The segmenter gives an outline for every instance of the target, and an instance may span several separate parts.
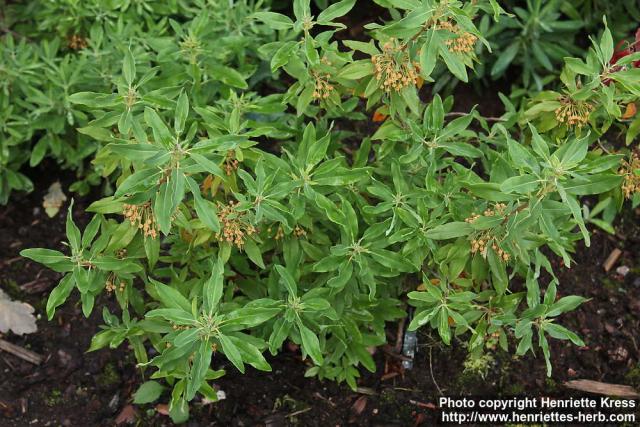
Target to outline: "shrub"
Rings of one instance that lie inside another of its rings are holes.
[[[386,343],[385,323],[407,316],[407,303],[416,308],[409,329],[434,328],[446,345],[457,339],[479,358],[497,338],[500,348],[522,355],[539,346],[550,370],[548,337],[583,345],[579,336],[558,324],[557,317],[584,302],[582,296],[561,296],[549,256],[559,256],[569,268],[577,241],[589,244],[588,222],[610,230],[610,220],[623,199],[620,185],[634,179],[637,163],[620,173],[623,156],[600,149],[597,143],[610,122],[621,118],[616,107],[638,97],[632,55],[613,65],[613,39],[607,28],[585,61],[569,58],[561,79],[573,99],[594,104],[577,123],[550,119],[517,109],[504,95],[505,115],[487,119],[477,111],[453,112],[453,98],[435,95],[425,102],[426,90],[438,66],[465,82],[476,60],[475,46],[490,46],[473,22],[504,17],[498,2],[380,0],[391,19],[366,25],[368,40],[336,40],[354,0],[339,1],[314,14],[308,1],[295,0],[290,16],[238,2],[234,17],[201,11],[191,20],[153,25],[123,52],[121,66],[103,85],[64,97],[83,120],[78,131],[95,145],[94,169],[115,183],[115,193],[90,205],[93,218],[82,233],[71,219],[71,205],[67,219],[68,254],[46,249],[27,249],[21,254],[64,274],[46,305],[49,319],[77,288],[85,315],[102,306],[105,328],[94,337],[90,350],[130,343],[141,366],[172,387],[170,410],[175,422],[188,418],[188,402],[199,394],[215,401],[217,395],[209,382],[225,374],[219,367],[224,357],[243,373],[247,364],[261,370],[271,369],[263,353],[277,354],[287,339],[299,345],[309,364],[307,375],[341,381],[356,389],[360,366],[373,372],[375,364],[369,349]],[[157,382],[146,382],[135,397],[140,403],[155,400],[164,388]],[[110,313],[100,296],[117,298],[122,313]],[[243,30],[229,34],[224,24],[233,18]],[[582,203],[584,195],[600,201],[590,212]],[[368,122],[371,114],[381,124],[374,132]]]

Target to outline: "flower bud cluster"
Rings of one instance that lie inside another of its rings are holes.
[[[372,56],[371,60],[374,66],[374,74],[376,79],[381,85],[385,92],[390,92],[394,90],[397,92],[410,85],[417,85],[419,80],[418,71],[419,67],[417,63],[411,61],[408,54],[397,44],[396,40],[392,38],[383,45],[383,53]]]
[[[453,23],[450,21],[443,21],[438,23],[437,28],[442,30],[446,30],[454,34],[454,37],[446,40],[445,42],[450,52],[459,53],[467,53],[473,51],[475,44],[478,39],[474,34],[462,30],[458,25]]]
[[[306,230],[305,230],[301,227],[298,225],[297,224],[293,231],[295,236],[299,238],[301,237],[305,237],[307,234]]]
[[[635,171],[640,171],[640,155],[636,152],[631,155],[630,161],[623,161],[622,166],[617,173],[624,178],[622,185],[622,190],[625,198],[629,199],[636,193],[640,193],[640,175]]]
[[[510,255],[500,247],[495,237],[490,235],[491,234],[487,233],[476,238],[471,240],[471,253],[473,254],[480,253],[484,257],[486,257],[489,246],[498,256],[502,260],[507,263],[510,259]]]
[[[227,176],[231,176],[232,173],[237,170],[239,165],[239,161],[235,158],[235,153],[233,150],[229,150],[227,153],[225,160],[225,172]]]
[[[565,123],[570,126],[575,126],[580,128],[588,123],[589,116],[594,109],[593,105],[585,101],[575,101],[567,96],[562,96],[559,100],[561,104],[555,111],[556,120],[561,123]]]
[[[318,100],[327,99],[331,94],[335,87],[329,82],[330,74],[325,74],[323,75],[315,75],[315,86],[314,91],[312,95],[314,99]]]
[[[83,37],[77,34],[72,34],[68,39],[68,47],[73,50],[80,50],[85,49],[88,45],[88,44],[87,40]]]
[[[230,201],[225,205],[218,203],[218,218],[222,226],[222,230],[214,236],[220,241],[225,241],[234,245],[239,248],[243,247],[247,237],[251,236],[257,232],[256,228],[247,221],[246,216],[246,212],[237,210],[239,202]]]
[[[149,202],[139,206],[138,205],[126,204],[123,205],[123,214],[130,222],[132,226],[136,226],[143,231],[145,237],[149,236],[154,239],[158,236],[157,225]]]
[[[118,283],[114,283],[113,279],[108,279],[105,283],[105,288],[108,293],[111,293],[117,290],[118,291],[123,293],[126,288],[126,283],[122,281]]]
[[[465,218],[465,222],[469,223],[473,223],[474,221],[478,219],[482,216],[488,217],[489,216],[496,216],[494,215],[505,216],[506,212],[507,205],[503,203],[496,203],[493,208],[489,208],[485,209],[482,215],[474,213],[472,213],[469,217]]]

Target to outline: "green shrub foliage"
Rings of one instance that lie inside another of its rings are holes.
[[[639,131],[639,119],[629,113],[640,95],[639,53],[621,55],[606,24],[576,19],[590,3],[529,1],[515,6],[494,1],[377,0],[382,16],[364,25],[364,33],[348,36],[345,15],[367,7],[351,0],[330,3],[295,0],[292,5],[260,2],[173,1],[104,2],[48,2],[42,7],[12,6],[7,9],[15,31],[4,34],[1,72],[10,77],[2,82],[2,197],[30,185],[17,167],[50,155],[66,166],[79,167],[91,158],[91,168],[74,187],[86,191],[90,182],[103,182],[107,196],[88,206],[94,216],[82,232],[73,222],[70,207],[67,222],[68,252],[29,248],[21,254],[64,274],[45,307],[50,320],[74,290],[79,293],[85,316],[102,309],[105,326],[93,339],[91,350],[128,344],[151,379],[134,396],[139,403],[154,401],[169,385],[173,420],[185,421],[189,402],[197,396],[217,399],[211,382],[225,373],[221,368],[271,370],[264,353],[277,354],[287,340],[299,345],[308,365],[307,375],[344,382],[355,389],[361,369],[375,370],[370,348],[386,344],[385,324],[413,313],[409,328],[435,330],[445,345],[460,341],[478,358],[497,341],[504,352],[543,354],[550,375],[549,338],[584,344],[578,336],[558,323],[559,316],[585,302],[583,297],[563,294],[550,259],[557,256],[570,268],[576,244],[590,242],[588,226],[613,232],[611,222],[627,197],[638,203],[640,159],[603,146],[607,130],[621,129],[630,145]],[[505,112],[501,117],[483,117],[477,110],[453,111],[454,97],[432,93],[452,82],[484,81],[511,72],[524,84],[509,97],[500,94]],[[584,26],[602,30],[589,49],[574,45],[565,33],[577,34]],[[121,312],[110,313],[104,301],[115,297]]]

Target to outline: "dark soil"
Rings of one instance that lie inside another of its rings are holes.
[[[482,374],[464,369],[466,351],[458,342],[447,348],[427,330],[421,330],[414,370],[400,371],[397,360],[380,351],[376,355],[378,370],[376,374],[363,373],[357,394],[346,386],[304,378],[306,366],[294,348],[270,360],[274,372],[264,373],[253,370],[242,376],[231,366],[224,365],[228,374],[215,383],[226,395],[226,399],[211,405],[194,404],[189,425],[264,425],[268,426],[291,425],[432,425],[437,419],[437,398],[441,395],[576,395],[561,385],[568,379],[585,379],[640,386],[640,353],[638,347],[640,324],[640,227],[637,212],[628,211],[617,223],[618,234],[612,237],[594,229],[592,248],[579,247],[575,256],[577,265],[568,270],[556,265],[560,280],[559,294],[579,294],[592,299],[577,310],[563,317],[562,324],[580,333],[587,346],[580,348],[563,341],[551,340],[554,375],[547,379],[542,356],[517,358],[498,351],[492,353]],[[65,206],[55,218],[48,218],[41,207],[42,197],[54,179],[42,169],[32,194],[15,196],[11,204],[0,208],[0,287],[14,298],[30,303],[40,316],[38,333],[21,337],[9,334],[4,339],[43,355],[46,361],[40,366],[30,364],[6,352],[0,352],[0,426],[91,426],[114,425],[121,412],[134,410],[137,425],[171,425],[171,420],[153,405],[129,407],[133,393],[144,379],[141,372],[136,370],[131,351],[123,348],[86,353],[90,340],[103,320],[98,310],[87,320],[83,316],[76,297],[58,310],[54,321],[46,322],[44,311],[47,294],[59,279],[59,275],[18,256],[20,250],[31,247],[63,248]],[[614,248],[620,248],[624,254],[608,274],[601,265]],[[81,213],[90,200],[76,199],[74,212]],[[622,266],[629,267],[625,277],[615,271]],[[79,215],[75,220],[83,225],[88,219]],[[114,304],[105,298],[95,306]],[[390,325],[389,331],[396,331],[396,325]],[[69,183],[71,177],[61,177]]]

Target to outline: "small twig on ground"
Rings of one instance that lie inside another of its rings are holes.
[[[605,272],[609,272],[611,270],[622,254],[622,252],[619,248],[615,248],[610,254],[605,261],[603,265]]]
[[[12,258],[2,261],[0,264],[1,265],[6,266],[4,265],[9,265],[20,260],[25,259],[22,257],[15,257],[13,258]]]
[[[409,401],[410,403],[422,408],[433,409],[437,409],[437,407],[435,404],[431,403],[426,403],[417,401],[410,399]]]
[[[387,345],[382,348],[383,352],[391,357],[401,360],[406,360],[410,361],[413,360],[409,357],[394,352],[392,347],[388,345]]]
[[[312,408],[313,407],[309,407],[307,408],[293,412],[285,416],[286,418],[294,417],[303,413],[310,411]]]
[[[392,371],[394,372],[390,372],[381,376],[381,381],[385,381],[396,377],[396,376],[400,375],[400,373],[396,371]]]
[[[28,282],[21,285],[20,286],[21,290],[26,292],[31,293],[31,288],[40,283],[47,282],[48,280],[46,277],[44,278],[41,277],[45,270],[44,269],[39,271],[34,279],[34,280]]]
[[[429,365],[431,377],[433,382],[438,390],[439,394],[442,395],[443,395],[443,393],[435,379],[434,372],[433,374],[432,359],[432,350],[430,347],[429,352]]]
[[[377,394],[375,390],[371,388],[367,387],[357,387],[356,392],[362,394],[368,395],[372,395],[372,396]]]
[[[397,332],[396,337],[395,352],[397,353],[401,353],[402,351],[403,342],[404,334],[404,327],[406,322],[406,318],[402,318],[398,324]]]
[[[315,392],[314,395],[316,397],[322,400],[323,400],[333,407],[336,407],[336,404],[329,399],[325,397],[321,394],[319,392]]]
[[[42,364],[43,357],[36,353],[11,343],[0,338],[0,349],[33,364],[38,365]]]
[[[8,358],[2,357],[2,360],[8,365],[11,370],[15,370],[16,369],[13,365],[9,360],[6,359]]]
[[[640,355],[640,350],[638,346],[637,342],[635,338],[632,334],[627,331],[623,331],[623,334],[629,338],[631,339],[632,343],[637,354],[638,355]]]

